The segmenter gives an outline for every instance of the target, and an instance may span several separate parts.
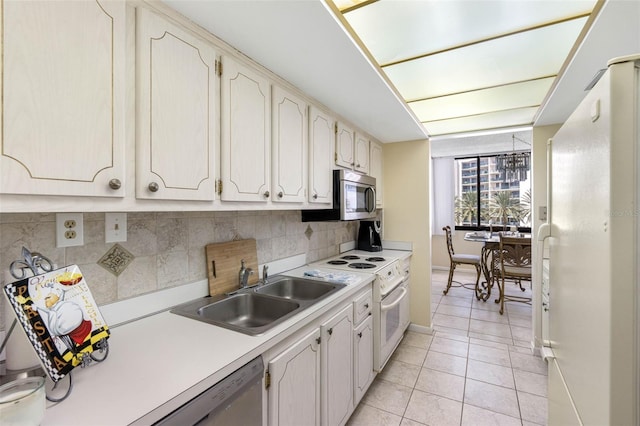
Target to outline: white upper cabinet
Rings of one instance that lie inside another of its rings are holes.
[[[339,166],[351,169],[354,165],[354,130],[339,121],[336,126],[335,147],[335,164]]]
[[[137,8],[137,93],[136,198],[192,200],[213,200],[215,196],[215,140],[218,127],[216,120],[216,52],[210,44],[171,23],[149,10]]]
[[[372,141],[370,143],[370,159],[369,176],[376,178],[376,208],[382,208],[383,204],[383,154],[382,145],[376,142]]]
[[[221,172],[222,188],[221,199],[225,201],[266,201],[270,200],[271,128],[271,102],[269,81],[256,71],[237,62],[229,57],[224,57],[221,84]]]
[[[342,123],[338,122],[336,128],[336,140],[335,163],[338,166],[354,170],[364,174],[369,174],[369,139],[362,134],[356,131]]]
[[[125,2],[69,1],[3,1],[2,6],[2,84],[2,127],[0,165],[0,192],[18,194],[124,196],[124,175],[125,11]]]
[[[333,192],[332,172],[333,166],[333,150],[335,138],[335,121],[327,114],[321,111],[315,107],[311,105],[309,117],[309,201],[311,203],[331,204]]]
[[[289,92],[277,86],[273,86],[272,91],[272,185],[273,189],[271,197],[274,202],[302,202],[306,201],[307,185],[307,160],[308,138],[308,106],[306,102]]]
[[[354,157],[354,163],[353,168],[357,171],[365,174],[369,174],[369,154],[370,144],[369,139],[357,132],[355,134]]]

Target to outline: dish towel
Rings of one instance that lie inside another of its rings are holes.
[[[331,282],[346,284],[350,284],[357,283],[360,279],[359,277],[351,274],[340,272],[325,272],[318,270],[313,270],[305,271],[304,276],[319,278]]]

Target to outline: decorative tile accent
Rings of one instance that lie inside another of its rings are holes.
[[[116,243],[98,262],[98,264],[116,276],[120,275],[134,259],[134,256],[120,245]]]
[[[304,233],[308,240],[310,240],[312,235],[314,231],[313,230],[310,226],[311,225],[307,225],[307,227]]]

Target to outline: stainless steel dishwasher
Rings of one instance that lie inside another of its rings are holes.
[[[245,426],[262,425],[262,393],[263,361],[260,355],[248,363],[156,423],[156,425],[168,426],[173,425],[179,426],[194,425],[202,426],[206,425],[217,426]]]

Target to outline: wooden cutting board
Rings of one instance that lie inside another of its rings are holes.
[[[258,269],[256,239],[246,239],[219,243],[209,244],[205,247],[207,263],[207,271],[210,295],[214,295],[223,294],[238,289],[239,285],[239,273],[241,266],[241,260],[245,259],[245,267],[253,269],[253,274],[249,276],[248,284],[255,284],[258,280]]]

